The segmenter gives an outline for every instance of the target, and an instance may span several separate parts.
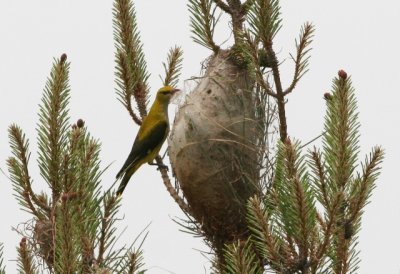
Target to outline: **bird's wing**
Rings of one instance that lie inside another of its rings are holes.
[[[143,134],[145,136],[141,136],[140,131],[135,140],[131,151],[128,157],[120,171],[118,173],[116,177],[119,178],[124,174],[126,170],[133,166],[139,161],[144,158],[156,148],[162,142],[163,142],[167,134],[169,128],[167,121],[160,121],[155,125],[154,125]]]

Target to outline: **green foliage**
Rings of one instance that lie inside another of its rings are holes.
[[[304,156],[299,155],[299,143],[292,144],[288,142],[285,144],[280,144],[278,151],[278,159],[276,169],[281,171],[277,171],[274,184],[276,191],[278,203],[278,209],[274,212],[278,215],[276,219],[281,220],[280,224],[284,227],[290,237],[297,243],[302,243],[299,247],[304,248],[303,253],[308,248],[308,244],[314,231],[316,219],[316,212],[312,189],[306,170]]]
[[[82,269],[87,269],[88,262],[93,259],[97,230],[100,225],[101,216],[100,205],[102,198],[100,192],[100,178],[101,174],[99,157],[100,147],[97,141],[90,137],[85,128],[79,128],[77,127],[70,132],[68,151],[64,157],[64,172],[65,170],[63,185],[64,191],[61,197],[61,203],[56,208],[55,220],[56,224],[56,229],[59,233],[55,247],[55,269],[60,271],[64,269],[69,269],[73,270],[75,266],[81,264]],[[76,261],[79,257],[82,258],[81,262]]]
[[[115,56],[116,64],[116,79],[118,99],[129,112],[135,122],[141,124],[140,118],[132,111],[131,100],[134,97],[141,119],[148,113],[146,109],[148,101],[148,82],[149,74],[147,71],[147,67],[137,24],[135,10],[132,1],[126,0],[115,0],[113,12],[114,38],[116,50]]]
[[[272,41],[281,28],[282,23],[279,0],[255,0],[250,7],[248,17],[248,22],[250,31],[257,40],[262,42],[264,47],[267,48],[272,45]]]
[[[271,268],[278,272],[289,273],[300,271],[310,264],[315,253],[316,239],[318,234],[317,227],[316,209],[313,190],[306,169],[304,156],[300,155],[300,144],[296,142],[293,144],[288,140],[287,142],[279,145],[276,163],[275,178],[272,186],[273,188],[270,199],[262,202],[256,198],[251,199],[248,206],[249,214],[248,220],[251,231],[255,241],[255,245],[262,256],[269,262]]]
[[[229,274],[263,274],[263,268],[260,263],[257,257],[251,242],[252,241],[248,240],[244,242],[239,241],[230,245],[226,249],[225,254],[226,268],[224,273]]]
[[[23,210],[29,213],[40,215],[44,213],[37,210],[32,203],[31,199],[26,199],[30,196],[28,194],[32,192],[30,186],[32,182],[29,174],[28,167],[30,157],[29,146],[28,139],[27,141],[25,134],[21,131],[23,130],[14,124],[9,127],[9,132],[10,144],[13,157],[8,158],[7,163],[9,168],[10,178],[13,184],[13,188],[16,193],[15,197],[16,197],[22,209]]]
[[[213,3],[213,0],[189,0],[188,4],[188,8],[190,13],[190,23],[193,41],[217,53],[220,47],[214,43],[213,38],[215,27],[219,20],[220,16],[216,16],[216,7]]]
[[[18,248],[17,247],[18,257],[17,263],[19,271],[18,269],[19,274],[20,273],[29,274],[34,274],[39,273],[37,270],[37,265],[33,256],[32,252],[31,245],[28,245],[27,240],[26,238],[22,238],[22,239]]]
[[[324,147],[324,151],[323,155],[326,160],[327,168],[327,173],[330,179],[328,183],[332,189],[336,192],[341,189],[345,189],[348,182],[352,179],[352,175],[356,165],[357,157],[359,146],[358,147],[359,131],[358,114],[356,111],[356,101],[354,95],[354,90],[351,86],[351,79],[344,80],[337,77],[333,83],[333,95],[330,100],[327,100],[328,110],[325,119],[325,134],[323,138]]]
[[[322,155],[325,161],[322,167],[325,171],[324,182],[319,184],[318,192],[319,200],[326,199],[328,203],[324,206],[328,209],[327,219],[336,221],[337,229],[333,233],[329,253],[334,273],[342,273],[353,272],[357,270],[359,261],[355,247],[357,246],[357,239],[356,235],[360,228],[363,209],[367,203],[380,170],[379,165],[383,159],[383,152],[381,148],[375,147],[362,165],[361,173],[355,172],[359,146],[359,126],[355,95],[350,78],[342,75],[334,80],[332,96],[327,100],[328,108],[325,120],[325,134],[323,138],[323,151]]]
[[[311,23],[307,22],[302,27],[300,31],[299,40],[296,39],[295,43],[296,47],[296,57],[291,55],[292,60],[295,62],[295,69],[293,79],[291,84],[285,92],[288,93],[292,92],[296,85],[308,70],[310,55],[311,47],[310,47],[314,34],[314,27]]]
[[[334,80],[332,95],[327,96],[327,113],[325,117],[325,131],[322,152],[314,148],[306,159],[301,153],[300,142],[293,142],[288,139],[278,145],[274,179],[272,187],[263,199],[255,197],[248,202],[248,221],[251,234],[251,244],[257,249],[257,253],[244,254],[243,260],[252,254],[259,254],[267,264],[269,269],[277,273],[354,273],[358,268],[357,234],[361,227],[361,218],[363,210],[369,199],[380,169],[379,165],[383,159],[383,150],[376,146],[361,165],[361,171],[357,172],[357,159],[359,138],[356,101],[350,78],[342,75]],[[227,268],[232,270],[237,263],[232,260],[232,248],[226,254],[229,258]]]
[[[43,178],[51,188],[53,192],[52,194],[53,198],[58,196],[62,190],[62,174],[61,174],[64,149],[68,146],[68,129],[70,125],[68,117],[68,104],[70,91],[68,81],[69,67],[69,63],[62,59],[54,61],[53,66],[48,81],[47,81],[39,111],[38,138],[38,151],[39,155],[38,162],[41,174]]]
[[[126,248],[114,249],[117,238],[115,224],[120,200],[108,191],[104,194],[101,189],[101,176],[104,171],[100,166],[100,144],[89,133],[81,119],[71,127],[69,123],[68,107],[69,101],[69,65],[66,61],[66,54],[55,60],[39,108],[38,138],[39,156],[38,164],[43,178],[49,185],[51,193],[49,198],[45,193],[37,194],[31,189],[33,181],[29,173],[29,161],[30,155],[28,147],[29,142],[20,128],[16,124],[9,127],[9,136],[12,155],[7,161],[16,196],[22,208],[32,215],[32,227],[26,227],[26,231],[18,231],[24,236],[18,249],[18,265],[21,273],[42,273],[46,271],[50,273],[104,273],[109,270],[113,273],[121,273],[127,269],[131,269],[128,273],[137,273],[142,266],[142,254],[140,249]]]
[[[182,58],[183,53],[182,49],[179,47],[175,46],[175,47],[169,50],[166,63],[163,62],[164,71],[165,75],[163,82],[164,87],[165,86],[171,86],[175,87],[178,83],[179,78],[182,67],[183,56]]]

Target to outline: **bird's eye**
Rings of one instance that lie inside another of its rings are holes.
[[[169,91],[162,91],[161,93],[164,95],[166,95],[170,93]]]

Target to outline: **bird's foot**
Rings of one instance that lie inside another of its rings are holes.
[[[166,169],[168,172],[169,170],[169,169],[167,165],[163,164],[159,165],[157,164],[158,167],[157,170]]]
[[[168,166],[164,164],[160,164],[153,162],[148,162],[149,166],[150,165],[158,166],[157,170],[164,169],[166,169],[168,172],[169,170]]]

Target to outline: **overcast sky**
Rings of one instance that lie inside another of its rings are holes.
[[[363,219],[359,248],[362,261],[359,273],[400,273],[399,251],[400,241],[400,185],[397,173],[400,161],[400,110],[399,106],[400,53],[400,3],[394,0],[321,1],[315,0],[281,1],[284,25],[275,42],[275,49],[281,60],[287,59],[281,69],[284,81],[288,85],[293,68],[288,56],[294,49],[294,41],[303,22],[312,21],[316,27],[310,69],[287,102],[288,130],[291,137],[307,142],[322,132],[325,109],[323,93],[330,90],[332,79],[339,69],[345,69],[352,77],[359,105],[361,128],[361,159],[377,144],[384,146],[386,154],[382,172]],[[0,168],[6,170],[5,160],[10,154],[6,128],[14,122],[21,126],[29,138],[32,152],[31,169],[35,190],[46,189],[36,167],[36,127],[38,106],[53,58],[66,52],[71,63],[70,83],[71,87],[70,114],[73,122],[79,118],[84,119],[92,135],[102,141],[102,167],[113,163],[103,177],[103,186],[109,186],[130,150],[137,128],[116,98],[114,80],[114,52],[112,30],[112,1],[71,1],[29,0],[12,1],[0,0]],[[155,167],[144,166],[133,177],[124,194],[120,213],[124,218],[119,224],[120,231],[127,228],[119,241],[130,242],[150,222],[149,235],[144,244],[146,269],[151,273],[208,274],[209,263],[196,249],[208,251],[202,241],[180,231],[171,218],[184,217],[167,192]],[[158,75],[162,73],[162,62],[171,46],[180,45],[185,50],[181,86],[185,86],[183,80],[200,74],[201,62],[211,53],[191,41],[186,0],[137,0],[135,4],[150,77],[152,96],[161,84]],[[20,209],[12,193],[11,183],[0,173],[0,242],[4,242],[8,273],[15,273],[16,246],[21,238],[10,228],[29,219]],[[221,43],[230,37],[229,27],[222,23],[217,32],[216,42]]]

